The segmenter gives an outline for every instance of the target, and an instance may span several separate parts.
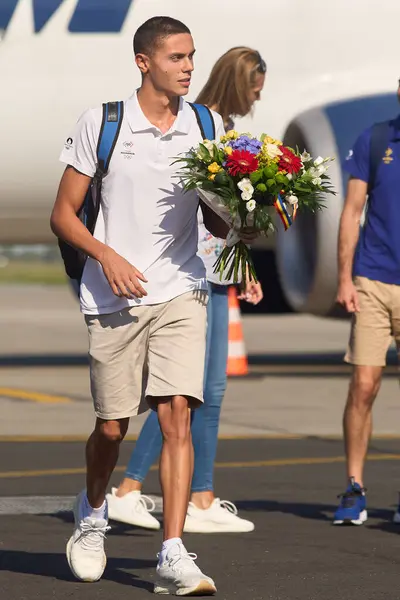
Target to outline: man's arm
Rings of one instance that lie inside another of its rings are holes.
[[[127,261],[112,249],[94,238],[76,215],[82,204],[91,181],[90,177],[81,173],[69,165],[65,170],[60,183],[58,192],[51,216],[50,222],[51,228],[55,235],[74,247],[81,250],[86,254],[99,262],[110,285],[115,295],[131,298],[133,295],[140,298],[147,294],[140,284],[138,280],[147,281],[141,273]]]
[[[214,236],[225,240],[229,231],[229,226],[211,209],[203,202],[201,200],[200,203],[203,215],[203,220],[205,228]]]
[[[363,180],[351,177],[348,182],[346,198],[340,221],[338,247],[338,289],[337,302],[343,305],[348,312],[357,312],[359,308],[357,293],[352,280],[352,273],[355,250],[358,242],[361,218],[363,210],[365,205],[367,193],[367,183]]]

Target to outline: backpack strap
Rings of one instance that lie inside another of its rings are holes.
[[[112,155],[118,138],[122,123],[124,111],[124,104],[121,100],[117,102],[109,102],[103,104],[103,113],[102,120],[97,147],[97,169],[90,187],[86,195],[83,207],[82,216],[83,222],[93,235],[100,207],[102,179],[107,173]]]
[[[98,166],[101,176],[103,176],[107,173],[109,165],[118,137],[122,123],[124,110],[124,104],[121,100],[117,102],[109,102],[103,105],[103,116],[98,140],[97,151]]]
[[[200,104],[193,103],[189,103],[195,114],[202,136],[203,140],[206,139],[211,141],[215,139],[215,125],[213,117],[211,112],[209,108],[204,105]]]
[[[389,141],[390,127],[389,121],[385,121],[383,122],[375,123],[372,127],[371,132],[369,166],[369,171],[368,194],[371,192],[374,187],[376,182],[377,171],[385,150]]]
[[[102,180],[108,170],[113,151],[115,147],[122,123],[124,110],[124,102],[110,102],[103,105],[103,113],[101,126],[96,150],[97,156],[97,163],[96,172],[88,189],[83,203],[77,214],[78,217],[85,226],[93,235],[100,207]],[[66,272],[70,279],[76,293],[78,293],[83,272],[87,257],[83,252],[71,246],[59,238],[58,242]]]

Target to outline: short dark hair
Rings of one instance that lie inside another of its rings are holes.
[[[157,16],[151,18],[142,24],[137,30],[133,39],[133,47],[135,55],[139,53],[150,55],[155,50],[162,40],[172,35],[187,33],[188,34],[192,34],[191,33],[188,27],[180,21],[170,17],[162,16]]]

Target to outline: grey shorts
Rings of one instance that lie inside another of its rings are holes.
[[[142,413],[150,407],[155,408],[159,399],[179,395],[187,397],[192,407],[198,406],[203,400],[203,384],[206,337],[208,293],[204,290],[196,290],[181,295],[167,302],[155,305],[131,307],[111,314],[85,316],[89,337],[89,351],[91,388],[96,416],[105,420],[115,420],[129,417]]]

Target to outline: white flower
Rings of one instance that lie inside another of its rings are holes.
[[[314,166],[317,167],[323,163],[324,161],[324,159],[320,156],[318,157],[314,160]]]
[[[322,182],[322,179],[319,177],[315,177],[317,178],[312,179],[312,184],[318,186],[320,186]]]
[[[268,157],[272,159],[276,158],[278,156],[282,155],[282,153],[278,146],[276,144],[266,143],[265,146]]]
[[[292,180],[293,179],[293,175],[291,173],[287,173],[286,176],[288,180]]]
[[[308,152],[304,151],[301,155],[300,157],[302,162],[306,162],[310,161],[311,157],[311,156]]]
[[[254,191],[254,189],[251,183],[249,178],[243,178],[242,180],[238,182],[237,186],[241,191],[242,192],[241,196],[244,201],[247,201],[251,199]]]
[[[297,205],[298,203],[298,197],[292,194],[285,196],[285,201],[292,205]]]
[[[247,201],[251,200],[252,196],[252,192],[247,191],[243,191],[241,195],[242,200]]]
[[[254,199],[250,199],[246,204],[246,209],[250,212],[254,211],[255,207],[256,207],[256,203]]]
[[[327,168],[321,165],[317,167],[310,167],[309,171],[308,169],[308,174],[313,178],[318,178],[327,171]]]
[[[242,191],[246,191],[244,190],[251,191],[252,194],[254,190],[254,189],[249,178],[243,178],[238,182],[237,187]]]

